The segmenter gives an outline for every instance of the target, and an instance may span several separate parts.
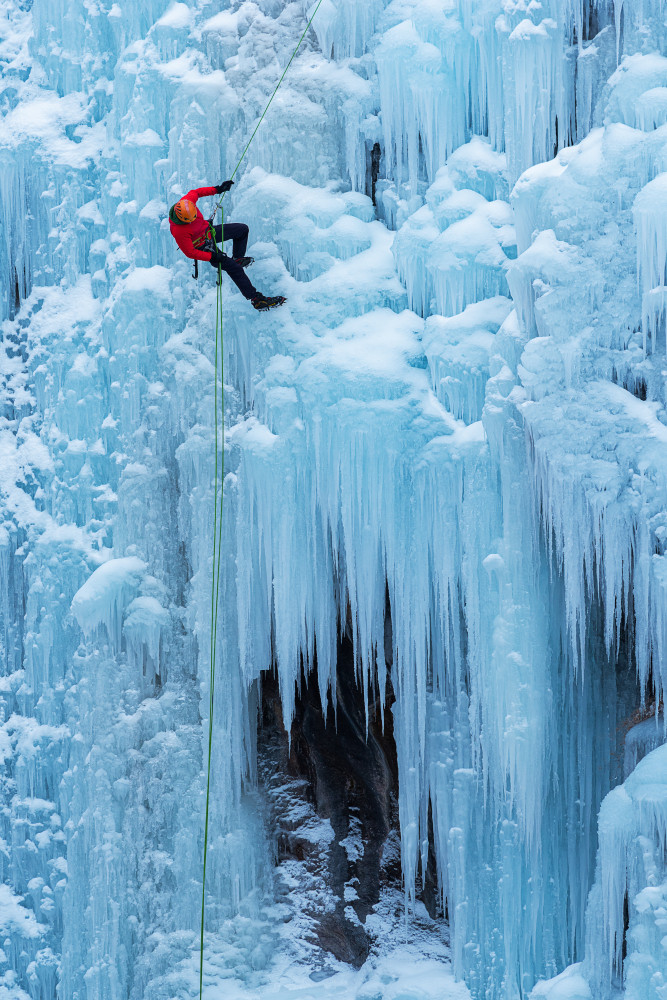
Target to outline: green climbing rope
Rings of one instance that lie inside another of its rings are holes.
[[[219,265],[216,287],[215,362],[214,391],[214,512],[213,557],[211,596],[210,675],[208,749],[202,885],[200,951],[200,974],[199,991],[201,1000],[203,992],[204,923],[205,911],[205,893],[210,801],[210,791],[216,663],[218,613],[219,601],[225,462],[224,385],[223,325],[222,310],[222,270]],[[221,427],[222,441],[219,449],[219,427]],[[220,382],[220,407],[218,401],[218,382]],[[221,205],[222,221],[224,226],[224,211]],[[213,241],[217,245],[213,231]]]
[[[291,65],[300,47],[318,12],[323,0],[319,0],[294,51],[259,120],[239,159],[230,179],[233,180],[251,145],[277,93],[280,88]],[[221,208],[224,192],[214,211],[213,218],[215,218],[218,208]]]
[[[224,486],[225,431],[224,426],[224,341],[222,286],[222,268],[218,266],[216,297],[214,415],[214,511],[213,558],[211,596],[210,675],[208,748],[202,886],[200,947],[199,998],[203,1000],[204,930],[206,873],[208,845],[213,724],[220,580]],[[230,179],[234,178],[250,147],[323,1],[319,0],[297,45],[252,134],[242,153]],[[213,241],[217,249],[214,221],[219,209],[223,228],[224,224],[223,194],[213,212],[210,222],[210,229]],[[222,439],[219,460],[219,425],[221,429]],[[221,385],[218,394],[218,381]]]

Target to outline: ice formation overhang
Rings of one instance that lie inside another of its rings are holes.
[[[139,588],[142,577],[147,568],[147,564],[136,556],[108,560],[96,569],[74,596],[72,600],[72,611],[85,635],[90,636],[101,626],[105,627],[109,640],[118,648],[120,644],[123,613]]]

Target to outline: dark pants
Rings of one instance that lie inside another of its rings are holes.
[[[239,223],[230,223],[223,226],[219,225],[215,227],[216,242],[221,250],[223,241],[233,240],[233,258],[225,256],[221,263],[222,270],[226,272],[239,289],[246,299],[250,299],[258,293],[248,278],[243,268],[232,259],[245,257],[247,247],[249,231],[247,225]]]

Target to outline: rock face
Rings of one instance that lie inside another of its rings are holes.
[[[276,790],[282,772],[294,795],[296,786],[321,819],[328,820],[334,833],[325,851],[318,849],[294,821],[293,796],[288,810],[281,795],[272,795],[279,846],[279,859],[289,856],[308,861],[319,869],[333,902],[325,911],[312,912],[314,937],[323,949],[358,968],[368,955],[369,941],[364,922],[379,898],[381,885],[400,883],[400,856],[392,835],[398,828],[398,777],[391,708],[394,693],[388,690],[384,713],[376,690],[369,705],[368,731],[366,727],[363,697],[355,675],[352,645],[346,638],[339,645],[335,708],[330,699],[325,718],[314,675],[302,684],[292,728],[290,748],[283,727],[278,685],[273,675],[265,675],[262,690],[262,720],[259,739],[263,778]]]

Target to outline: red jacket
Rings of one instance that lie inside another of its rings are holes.
[[[197,218],[191,223],[182,223],[175,216],[172,209],[169,216],[171,233],[181,250],[188,258],[206,261],[210,261],[212,254],[208,251],[198,249],[205,242],[208,230],[208,223],[204,218],[201,212],[197,208]],[[183,198],[196,204],[198,198],[215,195],[217,192],[215,187],[201,187],[188,192]]]

